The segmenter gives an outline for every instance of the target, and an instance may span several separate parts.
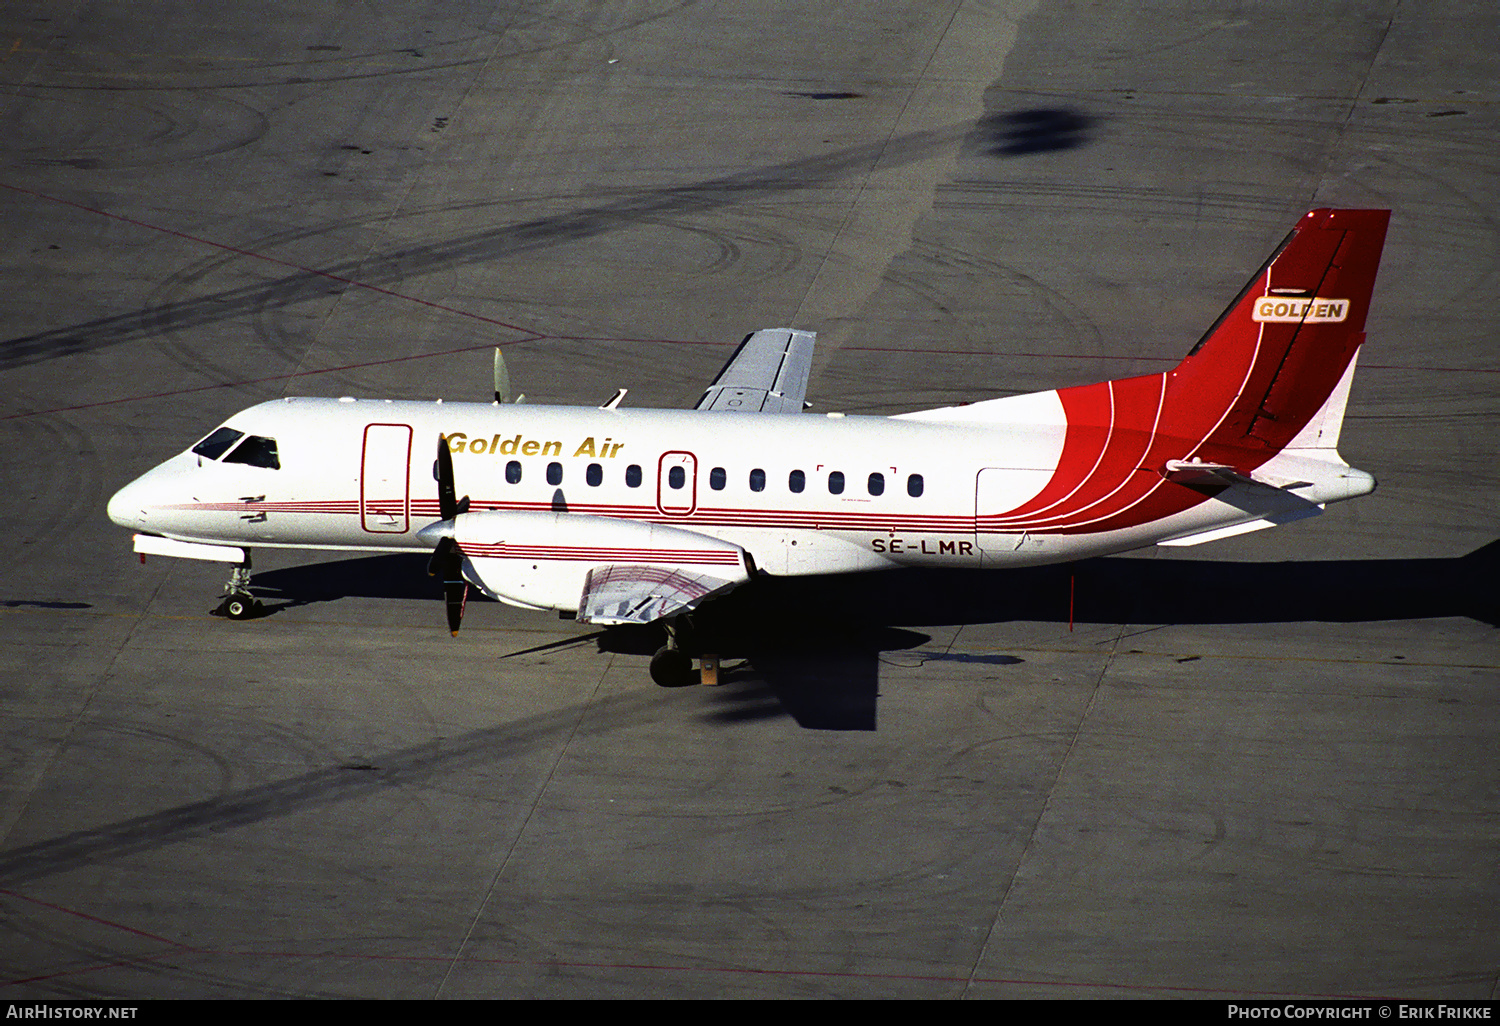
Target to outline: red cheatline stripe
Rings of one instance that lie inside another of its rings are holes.
[[[961,515],[863,514],[822,511],[760,510],[743,508],[699,509],[691,518],[662,514],[653,507],[574,504],[570,508],[570,513],[682,526],[689,530],[694,524],[728,527],[795,527],[877,531],[896,530],[941,533],[966,533],[973,531],[974,517]],[[276,512],[347,515],[359,512],[358,502],[349,500],[299,503],[229,503],[181,504],[162,508],[218,512]],[[551,512],[551,504],[545,501],[504,503],[487,501],[473,503],[471,509],[477,512]],[[411,504],[411,515],[418,518],[438,514],[435,502],[419,500]]]
[[[628,581],[642,581],[646,580],[657,582],[676,580],[686,584],[695,584],[698,578],[685,576],[677,570],[659,567],[634,565],[616,565],[590,570],[588,579],[594,584],[602,584],[621,580]]]
[[[555,560],[630,560],[687,564],[705,564],[736,565],[740,562],[738,552],[626,549],[556,546],[530,546],[495,544],[460,544],[459,549],[470,557]]]

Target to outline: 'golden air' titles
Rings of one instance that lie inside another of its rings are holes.
[[[454,432],[446,435],[451,452],[503,456],[562,456],[564,448],[562,441],[526,439],[521,433],[507,439],[498,434],[488,439],[481,437],[469,439],[466,433]],[[614,458],[625,443],[614,442],[608,436],[598,443],[592,435],[580,442],[572,453],[572,457]]]
[[[1349,313],[1350,300],[1318,297],[1314,298],[1292,298],[1277,296],[1265,296],[1255,301],[1252,313],[1252,320],[1259,323],[1335,323],[1344,321]]]

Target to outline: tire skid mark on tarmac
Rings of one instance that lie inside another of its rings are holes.
[[[961,124],[907,133],[893,139],[683,185],[638,191],[607,202],[392,251],[378,268],[369,268],[363,255],[315,268],[196,236],[5,183],[0,188],[285,267],[294,272],[272,281],[239,286],[178,303],[158,313],[183,330],[244,318],[265,307],[281,307],[326,296],[329,280],[403,299],[520,332],[526,328],[393,291],[387,285],[444,270],[494,262],[592,238],[656,218],[696,215],[755,199],[819,188],[866,170],[878,160],[884,167],[918,162],[966,137],[973,126]],[[0,342],[0,369],[19,367],[151,337],[151,331],[141,325],[138,311]]]
[[[0,886],[11,887],[75,870],[331,804],[356,800],[404,787],[422,786],[439,778],[470,767],[510,763],[535,749],[570,735],[576,728],[580,710],[574,705],[450,738],[418,744],[373,758],[374,771],[353,773],[346,765],[337,765],[86,830],[0,852]],[[618,729],[640,721],[666,700],[660,696],[643,693],[609,697],[590,705],[587,722],[589,733]]]

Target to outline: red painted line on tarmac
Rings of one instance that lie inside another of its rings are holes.
[[[1290,999],[1389,1000],[1376,995],[1266,991],[1244,988],[1047,980],[967,975],[756,968],[751,966],[701,966],[643,963],[465,957],[458,962],[473,965],[507,965],[542,968],[632,970],[677,973],[701,973],[863,980],[899,980],[921,982],[1003,985],[1052,988],[1071,991],[1096,990],[1207,995],[1223,994],[1247,997]],[[171,951],[84,966],[0,982],[2,987],[194,955],[222,958],[255,958],[421,962],[446,964],[454,961],[453,956],[356,954],[333,952],[269,951],[197,948],[113,921],[1,888],[1,895],[171,946]]]
[[[437,352],[390,359],[356,363],[321,369],[296,372],[259,378],[239,380],[131,396],[63,407],[0,416],[0,421],[18,419],[195,393],[217,389],[232,388],[354,370],[495,348],[495,342],[486,343]],[[507,345],[547,338],[545,335],[502,344]]]
[[[422,360],[538,341],[622,342],[645,345],[695,345],[729,348],[734,344],[691,340],[625,338],[601,336],[560,336],[532,334],[528,337],[500,343],[489,342],[441,351],[375,361],[369,361],[251,379],[242,379],[180,389],[140,394],[112,399],[0,416],[0,422],[189,394],[217,389],[228,389]],[[846,351],[896,352],[920,355],[927,353],[1005,358],[1025,358],[1067,360],[1150,361],[1176,363],[1172,358],[1129,356],[1081,356],[1065,354],[955,350],[914,350],[895,347],[867,347],[845,346]],[[1390,371],[1406,373],[1465,373],[1500,374],[1500,369],[1431,367],[1368,364],[1359,366],[1359,371]]]
[[[238,247],[188,234],[0,181],[1,188],[221,250],[256,259],[467,318],[520,332],[528,336],[501,345],[547,340],[728,347],[731,343],[655,338],[545,335],[524,327]],[[221,388],[232,388],[432,358],[491,348],[496,343],[489,343],[405,357],[349,364],[334,367],[151,393],[2,416],[0,420],[11,420],[189,394]],[[850,346],[840,347],[848,351],[1058,360],[1065,361],[1133,361],[1177,364],[1178,358],[1131,355],[1045,353],[1038,352],[949,349],[926,349],[892,346]],[[1417,373],[1465,373],[1498,374],[1500,369],[1484,368],[1423,367],[1409,365],[1364,364],[1360,369]]]
[[[186,945],[157,935],[56,904],[31,897],[8,890],[0,889],[0,895],[33,904],[83,919],[114,929],[120,930],[134,935],[170,945],[183,950],[193,950]]]
[[[84,966],[26,977],[0,981],[0,987],[11,986],[54,980],[117,968],[132,968],[143,963],[158,962],[170,957],[181,955],[194,949],[180,949],[174,951]]]
[[[855,346],[848,345],[839,348],[849,351],[891,352],[912,355],[954,355],[1005,358],[1018,358],[1052,360],[1069,362],[1083,360],[1125,362],[1134,361],[1178,365],[1182,358],[1138,355],[1080,354],[1055,352],[937,349],[924,349],[908,347]],[[1374,364],[1360,363],[1356,372],[1372,370],[1424,373],[1463,373],[1500,374],[1500,368],[1446,367]]]
[[[408,301],[485,323],[528,333],[528,329],[492,318],[381,287],[264,254],[182,232],[6,183],[0,182],[0,188],[69,207],[213,248],[292,269],[384,295]]]
[[[517,959],[468,957],[459,960],[460,966],[508,966],[532,968],[618,971],[629,970],[650,972],[848,980],[926,982],[942,984],[995,985],[1044,988],[1075,993],[1096,990],[1141,994],[1162,993],[1204,996],[1227,995],[1244,998],[1299,1000],[1394,1000],[1380,996],[1342,993],[1313,993],[1270,991],[1233,987],[1162,985],[1085,981],[1067,981],[944,974],[758,968],[750,966],[700,966],[647,963]],[[10,981],[0,981],[0,987],[152,962],[156,963],[191,956],[208,956],[220,958],[424,963],[442,965],[453,963],[452,956],[356,954],[347,953],[186,948],[175,951],[82,967]]]

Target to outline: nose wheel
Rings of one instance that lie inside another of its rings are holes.
[[[224,597],[212,613],[234,620],[247,620],[262,615],[264,607],[262,603],[250,593],[251,567],[248,551],[245,562],[232,568],[229,582],[225,585]]]
[[[263,604],[257,599],[248,595],[230,595],[224,599],[216,611],[230,619],[243,620],[254,618],[263,612]]]

